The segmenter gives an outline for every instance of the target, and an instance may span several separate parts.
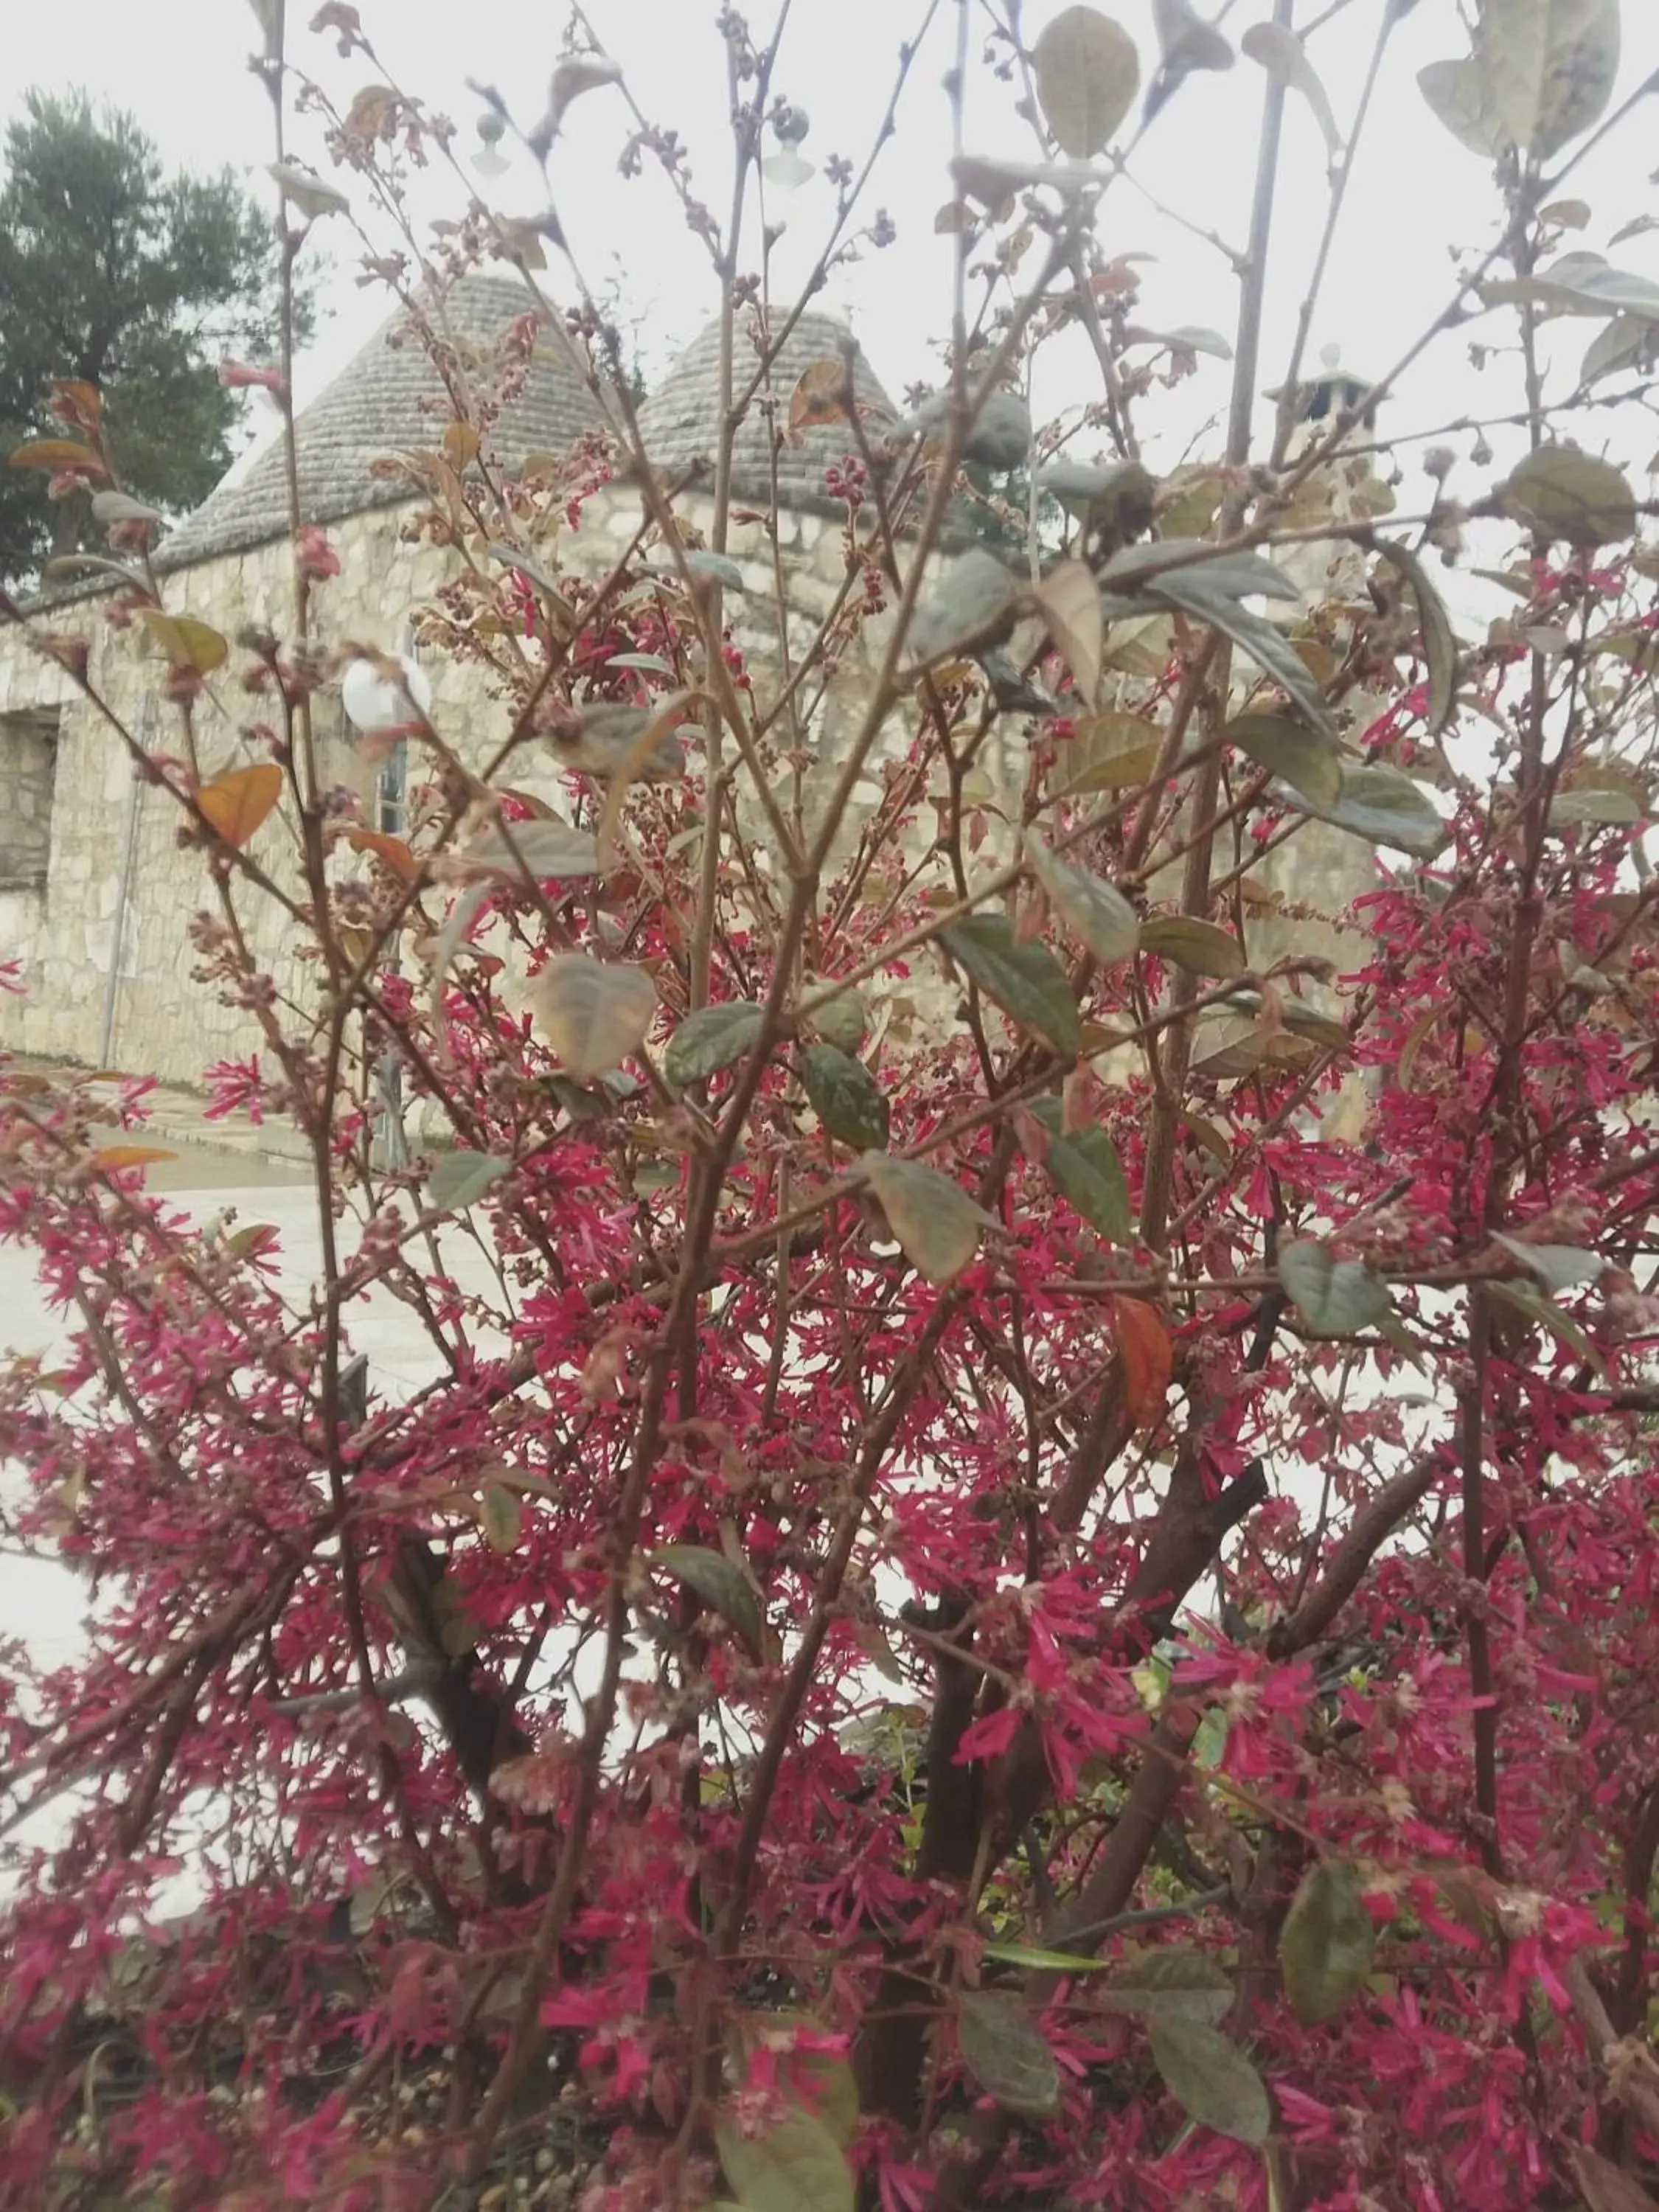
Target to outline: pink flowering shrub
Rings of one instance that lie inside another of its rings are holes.
[[[1255,325],[1241,324],[1228,451],[1208,470],[1144,467],[1140,428],[1207,334],[1152,340],[1093,222],[1105,147],[1136,94],[1127,34],[1089,9],[994,36],[984,79],[1029,82],[1037,165],[958,161],[942,244],[966,249],[954,400],[911,424],[854,402],[844,357],[768,382],[790,322],[696,194],[681,140],[635,112],[623,173],[654,162],[722,280],[727,414],[760,410],[782,458],[830,428],[823,483],[842,571],[801,639],[754,607],[777,517],[733,518],[728,436],[703,509],[652,470],[605,319],[560,257],[556,220],[508,226],[477,204],[435,252],[439,285],[493,250],[524,268],[527,308],[490,365],[462,379],[403,250],[375,258],[447,379],[405,533],[457,550],[420,635],[507,704],[511,738],[489,757],[411,698],[407,834],[380,830],[320,774],[313,702],[357,649],[318,642],[341,544],[298,514],[289,619],[228,641],[162,596],[140,542],[125,586],[90,611],[5,609],[94,702],[83,622],[145,623],[177,738],[150,757],[203,880],[195,975],[246,1016],[246,1048],[204,1072],[208,1115],[297,1128],[315,1175],[322,1279],[286,1288],[274,1231],[197,1219],[143,1187],[145,1086],[107,1095],[72,1073],[0,1067],[0,1233],[32,1254],[69,1349],[0,1375],[7,1542],[69,1564],[96,1595],[84,1657],[54,1668],[9,1645],[0,1680],[6,1978],[0,1993],[0,2203],[688,2208],[1025,2206],[1631,2212],[1659,2168],[1650,1906],[1659,1834],[1659,1385],[1652,1378],[1659,913],[1641,842],[1653,788],[1654,554],[1625,477],[1548,430],[1538,355],[1556,191],[1612,64],[1594,17],[1503,162],[1504,270],[1525,373],[1509,472],[1411,518],[1354,456],[1380,392],[1291,374],[1270,438],[1251,447]],[[453,127],[386,84],[359,9],[324,7],[352,94],[305,85],[341,180],[283,171],[287,266],[365,178],[395,210],[402,161],[450,162]],[[488,439],[538,345],[574,361],[611,427],[507,477]],[[739,177],[805,126],[773,88],[784,56],[725,14]],[[1091,461],[1015,396],[1036,350],[1066,330],[1089,342]],[[1345,832],[1359,892],[1325,906],[1261,871],[1318,817]],[[368,1295],[398,1303],[430,1343],[429,1379],[399,1389],[356,1357]],[[1509,566],[1505,611],[1474,638],[1419,555]],[[586,47],[564,56],[526,141],[556,174],[563,111],[620,75]],[[638,489],[641,526],[607,573],[558,560],[596,499]],[[304,987],[261,967],[248,917],[278,902]],[[819,276],[860,237],[861,174],[831,159],[839,212]],[[1311,596],[1271,565],[1316,538],[1342,558]],[[204,781],[198,738],[213,715],[240,732],[242,763]],[[1179,94],[1192,19],[1150,76],[1152,119]],[[1261,38],[1268,163],[1291,73]],[[834,755],[816,753],[812,718],[859,668]],[[119,481],[98,406],[81,403],[89,476]],[[1021,552],[936,557],[974,517]],[[260,9],[273,99],[292,89],[278,10]],[[292,362],[225,377],[289,393]],[[517,125],[486,88],[487,148]]]

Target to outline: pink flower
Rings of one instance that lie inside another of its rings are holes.
[[[305,526],[297,532],[295,541],[296,561],[301,574],[313,580],[325,580],[341,574],[341,563],[337,554],[325,533],[315,526]]]
[[[228,389],[258,388],[277,394],[283,389],[283,380],[280,370],[273,367],[259,367],[227,357],[218,364],[218,379],[222,387]]]

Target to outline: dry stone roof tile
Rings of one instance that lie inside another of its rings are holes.
[[[659,477],[672,482],[702,456],[712,465],[718,447],[721,409],[719,325],[712,324],[684,354],[641,410],[640,429],[646,450]],[[787,427],[790,397],[802,372],[815,362],[838,359],[848,338],[844,325],[828,314],[803,313],[785,342],[738,429],[734,444],[732,490],[739,501],[769,506],[773,441]],[[787,508],[829,506],[823,486],[824,469],[857,448],[850,424],[837,422],[804,431],[800,445],[782,444],[777,453],[778,497]],[[860,350],[852,363],[855,395],[872,414],[868,434],[875,436],[881,419],[891,420],[897,412]],[[739,397],[753,377],[759,360],[752,331],[739,319],[734,353],[734,389]]]
[[[420,336],[400,308],[296,421],[301,508],[308,522],[324,523],[410,496],[406,482],[372,474],[373,464],[399,450],[438,446],[448,410],[446,389]],[[239,483],[222,485],[162,542],[155,564],[165,571],[180,568],[285,535],[289,510],[283,442],[278,437]],[[509,469],[536,451],[563,452],[583,433],[605,427],[599,407],[570,366],[539,346],[519,396],[504,410],[488,446]],[[483,366],[512,324],[529,310],[528,295],[515,279],[479,273],[461,278],[443,298],[440,333],[453,342],[464,369]]]

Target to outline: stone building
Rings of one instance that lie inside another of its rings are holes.
[[[70,677],[12,627],[0,629],[0,960],[18,963],[25,990],[0,993],[0,1048],[193,1084],[209,1064],[258,1048],[254,1024],[192,981],[189,921],[210,900],[203,856],[178,847],[179,811],[170,797],[135,776],[131,749]],[[437,447],[455,410],[428,352],[399,311],[298,419],[296,445],[301,512],[327,531],[343,568],[312,597],[319,640],[398,650],[412,615],[459,571],[459,555],[404,534],[411,514],[433,502],[389,457]],[[285,631],[292,599],[289,505],[283,441],[277,439],[240,482],[225,483],[161,542],[155,557],[170,611],[194,616],[228,637],[252,623]],[[842,563],[822,475],[848,443],[846,429],[811,429],[780,458],[781,541],[796,648],[831,595]],[[42,620],[88,640],[90,685],[146,752],[178,745],[177,714],[158,696],[161,666],[142,630],[107,625],[96,590],[55,595]],[[667,480],[690,479],[676,510],[697,527],[712,520],[712,469],[696,470],[718,435],[718,334],[710,331],[692,347],[642,409],[641,431]],[[483,455],[511,474],[538,453],[559,455],[606,420],[567,355],[538,342],[521,384],[486,439]],[[771,503],[771,419],[807,362],[836,354],[847,335],[830,317],[805,315],[791,335],[735,442],[733,494],[756,508]],[[464,382],[485,370],[531,303],[517,280],[483,273],[465,277],[445,297],[438,331],[448,371]],[[486,757],[508,731],[508,708],[473,668],[437,654],[428,661],[434,721],[469,758]],[[641,522],[640,494],[619,480],[586,504],[580,529],[563,532],[550,561],[584,574],[605,574]],[[777,622],[769,540],[758,524],[737,525],[732,550],[749,586],[737,617],[758,654],[775,654]],[[198,737],[204,774],[246,762],[237,728],[260,711],[220,677],[198,710]],[[253,901],[254,948],[283,987],[305,988],[285,950],[281,911]],[[319,715],[333,775],[358,781],[338,701],[322,701]],[[878,414],[894,411],[860,355],[854,371],[860,397]],[[273,822],[252,848],[276,861],[287,835]],[[738,374],[753,374],[754,356],[738,353]]]
[[[131,749],[70,678],[14,627],[0,629],[0,959],[19,963],[25,990],[0,992],[0,1048],[192,1084],[209,1065],[258,1049],[256,1024],[191,978],[191,918],[211,901],[203,855],[179,846],[176,804],[133,772]],[[400,311],[298,420],[296,443],[301,511],[327,531],[343,569],[313,594],[319,640],[398,650],[413,617],[461,573],[461,556],[411,526],[433,495],[396,457],[439,448],[455,406],[429,351]],[[803,315],[738,428],[732,455],[731,553],[744,581],[726,600],[738,640],[757,664],[798,663],[845,574],[844,514],[823,495],[823,473],[854,442],[844,422],[779,440],[797,378],[809,363],[838,356],[849,340],[838,321]],[[526,293],[515,279],[478,273],[454,286],[434,318],[444,373],[459,389],[489,391],[502,358],[520,362],[517,388],[486,434],[482,458],[510,475],[607,427],[605,410],[544,328],[527,351]],[[223,484],[157,549],[167,605],[231,637],[251,623],[285,631],[291,602],[290,501],[280,439],[236,483]],[[641,438],[684,521],[705,532],[713,520],[713,456],[720,429],[719,331],[711,327],[677,363],[639,410]],[[161,668],[143,630],[106,624],[96,591],[58,597],[46,615],[52,629],[87,638],[92,688],[146,753],[179,746],[178,715],[159,696]],[[432,720],[466,757],[482,762],[507,734],[509,710],[479,667],[439,653],[428,660]],[[542,556],[546,567],[605,574],[641,524],[641,495],[621,471]],[[1334,911],[1370,879],[1370,854],[1352,840],[1311,825],[1278,868],[1280,887]],[[853,652],[812,714],[805,801],[835,776],[872,672]],[[197,739],[204,775],[246,762],[238,727],[262,713],[225,675],[214,678],[198,709]],[[292,957],[280,908],[249,901],[253,949],[283,990],[302,995],[315,986]],[[366,787],[337,695],[317,709],[330,780],[356,783],[370,811],[395,795]],[[854,353],[854,391],[872,426],[896,412],[860,355]],[[255,838],[255,854],[283,869],[289,834],[275,820]],[[739,393],[754,380],[757,358],[740,331],[735,368]],[[1010,796],[1018,788],[1019,760],[1004,762]],[[1012,842],[1005,823],[981,859]],[[1019,750],[1012,719],[996,743]],[[859,650],[879,650],[879,623]]]

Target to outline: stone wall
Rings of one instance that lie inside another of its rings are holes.
[[[0,894],[36,888],[44,881],[49,858],[57,755],[58,717],[54,709],[0,715]]]
[[[191,1083],[212,1062],[258,1050],[258,1025],[191,979],[191,917],[215,903],[204,856],[177,843],[182,817],[172,799],[135,777],[130,746],[64,671],[35,650],[21,627],[0,630],[0,716],[57,711],[56,794],[45,882],[0,896],[6,948],[23,963],[26,993],[0,995],[0,1047]],[[447,556],[398,544],[396,513],[384,509],[355,517],[334,532],[345,573],[318,595],[319,625],[324,639],[355,637],[395,647],[410,595],[433,588]],[[88,639],[89,684],[137,745],[174,752],[181,743],[177,712],[157,696],[162,669],[142,629],[113,629],[96,597],[52,607],[51,628]],[[250,621],[283,627],[291,577],[287,544],[274,543],[177,574],[167,584],[168,608],[198,617],[228,635]],[[216,678],[196,714],[197,740],[205,774],[258,758],[240,739],[240,724],[264,718],[258,703]],[[245,902],[254,948],[285,989],[308,989],[309,975],[295,960],[280,912],[267,900]],[[292,840],[275,817],[256,836],[252,851],[280,874],[289,873]],[[450,672],[434,670],[434,690],[444,710],[477,707],[457,696]]]
[[[135,777],[130,747],[68,676],[13,627],[0,631],[0,734],[56,727],[56,799],[49,825],[31,812],[36,862],[23,878],[0,873],[0,957],[21,960],[25,994],[0,994],[0,1048],[194,1084],[214,1061],[246,1058],[261,1048],[257,1024],[191,978],[191,917],[215,904],[204,856],[177,843],[182,817],[171,798]],[[456,556],[399,539],[406,508],[364,512],[330,528],[343,571],[313,594],[315,628],[323,644],[355,641],[396,651],[408,620],[456,570]],[[88,639],[91,687],[146,751],[179,747],[178,713],[157,696],[161,666],[142,629],[112,630],[97,598],[54,606],[50,626]],[[287,630],[291,577],[287,541],[276,541],[173,574],[164,592],[170,611],[193,615],[229,636],[251,622]],[[797,658],[808,646],[841,575],[840,532],[832,521],[805,513],[787,518],[781,547],[789,574],[788,646]],[[465,759],[482,763],[508,735],[510,711],[475,669],[436,654],[424,662],[433,686],[432,720]],[[769,675],[781,659],[769,544],[759,525],[738,525],[732,546],[749,589],[730,598],[737,635]],[[580,529],[562,536],[556,557],[580,574],[605,574],[639,527],[638,497],[618,486],[587,504]],[[241,725],[264,718],[259,704],[217,678],[197,714],[197,739],[205,773],[257,759],[239,738]],[[286,994],[313,990],[313,970],[293,957],[292,932],[272,901],[243,897],[253,950]],[[841,743],[866,698],[872,670],[855,654],[811,717],[808,742],[832,773]],[[329,774],[368,794],[374,775],[357,763],[338,709],[322,703],[317,720],[332,740]],[[285,881],[291,878],[292,837],[277,816],[253,840],[252,854]],[[558,804],[562,779],[532,760],[514,764],[513,781]],[[682,501],[685,520],[707,527],[707,502]]]
[[[44,878],[0,884],[0,956],[22,961],[26,994],[0,993],[0,1048],[193,1084],[214,1061],[246,1059],[261,1048],[257,1024],[192,978],[191,917],[216,903],[204,855],[178,844],[181,815],[172,799],[135,777],[128,747],[60,668],[38,655],[15,626],[0,634],[0,731],[56,727],[54,804]],[[770,539],[763,524],[735,522],[729,544],[746,588],[727,593],[728,618],[755,667],[758,693],[771,696],[785,653],[799,667],[842,579],[842,529],[833,518],[794,511],[781,520],[786,605],[780,624]],[[331,526],[343,570],[313,595],[316,629],[324,644],[354,641],[395,651],[411,617],[455,572],[457,556],[399,538],[408,509],[378,508]],[[179,746],[178,714],[156,696],[161,666],[142,630],[112,630],[95,599],[54,608],[51,623],[88,638],[91,684],[145,750]],[[806,757],[799,793],[809,828],[836,781],[871,696],[891,617],[870,621],[828,685],[805,684],[792,738]],[[231,636],[250,622],[286,631],[290,586],[287,541],[277,541],[176,573],[167,580],[167,603]],[[466,759],[482,763],[508,735],[509,708],[477,669],[437,653],[427,658],[434,722]],[[1335,913],[1371,878],[1371,855],[1358,842],[1310,823],[1267,872],[1285,896]],[[639,495],[620,484],[598,495],[541,558],[592,577],[607,574],[640,527]],[[207,773],[253,758],[238,732],[263,711],[229,682],[214,678],[196,720],[198,750]],[[253,951],[284,993],[303,1004],[315,989],[315,968],[295,958],[295,933],[274,901],[242,896]],[[982,763],[1005,813],[987,812],[989,836],[975,857],[975,872],[997,866],[1012,849],[1024,763],[1018,737],[999,731]],[[318,722],[330,741],[330,779],[357,785],[369,819],[373,773],[358,760],[337,705],[320,703]],[[920,970],[893,986],[900,1020],[947,1017],[957,994],[942,975]],[[896,716],[875,751],[831,862],[848,848],[882,796],[882,757],[903,746],[907,732]],[[1282,950],[1328,950],[1307,923],[1253,927],[1252,951],[1263,961]],[[283,880],[292,880],[293,839],[278,815],[254,839],[253,854]],[[564,783],[550,763],[520,756],[510,780],[559,805]],[[743,819],[766,864],[764,818],[744,778],[738,786]],[[682,520],[705,532],[712,519],[707,501],[681,499]],[[919,835],[932,836],[933,815],[924,798],[915,810]],[[1157,880],[1154,896],[1174,895],[1177,882]],[[347,871],[363,865],[341,852],[334,864]]]

